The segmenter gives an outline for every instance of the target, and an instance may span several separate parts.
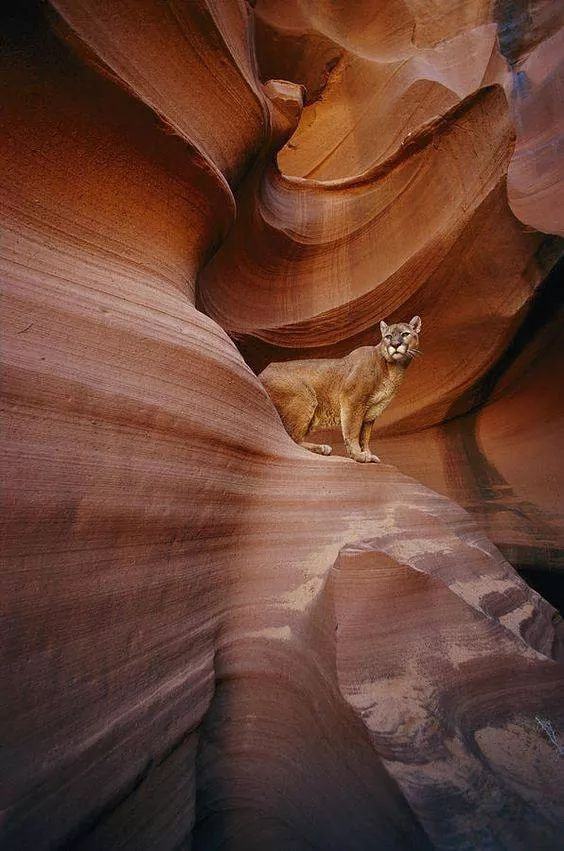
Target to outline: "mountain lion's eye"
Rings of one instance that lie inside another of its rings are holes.
[[[385,334],[385,339],[387,340],[391,340],[391,335],[387,334],[386,336]]]
[[[410,335],[410,332],[402,332],[402,337],[406,337]]]

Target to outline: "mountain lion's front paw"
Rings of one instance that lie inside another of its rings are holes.
[[[373,463],[381,463],[381,459],[378,456],[371,453],[370,452],[370,456],[369,461]]]
[[[362,451],[351,454],[351,457],[354,461],[362,463],[366,463],[370,462],[373,456],[372,456],[371,452],[367,450]]]

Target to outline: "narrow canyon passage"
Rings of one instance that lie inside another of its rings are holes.
[[[558,734],[564,731],[561,598],[563,561],[562,446],[561,174],[558,156],[561,21],[550,3],[420,2],[225,0],[27,0],[9,3],[3,15],[0,269],[3,283],[4,466],[3,571],[3,843],[12,849],[195,849],[361,851],[372,849],[557,849],[564,820],[563,780]],[[380,320],[405,319],[423,316],[422,352],[373,434],[381,464],[356,464],[345,457],[335,431],[333,457],[314,456],[292,442],[256,374],[271,361],[343,356],[358,346],[374,345]]]

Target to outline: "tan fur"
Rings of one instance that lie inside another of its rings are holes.
[[[332,450],[329,445],[310,443],[304,439],[315,429],[341,426],[345,445],[349,457],[358,462],[376,462],[380,459],[371,453],[369,444],[374,421],[385,410],[396,394],[409,364],[418,351],[418,336],[421,326],[420,317],[414,317],[410,323],[397,323],[389,326],[381,322],[382,340],[378,345],[361,347],[340,359],[306,360],[289,362],[271,363],[259,376],[278,411],[288,433],[296,443],[313,452],[329,456]]]

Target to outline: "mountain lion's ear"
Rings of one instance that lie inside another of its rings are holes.
[[[385,321],[382,320],[380,323],[380,329],[383,337],[385,335],[388,329],[388,326]]]
[[[421,318],[418,316],[414,316],[411,320],[409,324],[415,332],[415,333],[419,333],[421,329],[422,321],[421,323]]]

